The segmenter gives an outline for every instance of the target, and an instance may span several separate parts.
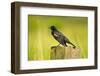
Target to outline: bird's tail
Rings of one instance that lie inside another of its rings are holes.
[[[72,43],[70,41],[70,44],[74,47],[72,48],[76,48],[76,46]]]

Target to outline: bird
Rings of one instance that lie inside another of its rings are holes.
[[[60,44],[63,45],[65,47],[67,47],[67,44],[70,44],[74,47],[72,48],[76,48],[76,46],[72,43],[71,43],[67,37],[62,33],[61,33],[54,25],[50,26],[52,37],[53,35],[54,39],[58,41],[59,43],[58,47]]]

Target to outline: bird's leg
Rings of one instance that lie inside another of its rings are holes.
[[[65,42],[65,46],[67,47],[68,46]]]
[[[59,44],[55,47],[57,48],[60,44]]]

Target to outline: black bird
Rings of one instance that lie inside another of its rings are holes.
[[[66,43],[70,44],[74,47],[73,48],[77,47],[72,43],[70,42],[68,38],[63,35],[65,34],[63,34],[59,31],[57,30],[55,26],[52,26],[50,27],[52,36],[60,43],[58,46],[61,44],[62,45],[67,47],[67,44]]]

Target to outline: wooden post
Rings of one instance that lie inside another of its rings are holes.
[[[70,46],[69,47],[65,47],[65,59],[79,59],[80,57],[80,48],[76,48],[78,47],[74,48]]]
[[[51,46],[51,59],[64,59],[64,48],[60,47],[62,46],[55,47],[57,46],[53,46],[52,48]]]
[[[57,46],[52,46],[51,49],[51,54],[50,55],[51,59],[55,60],[56,59],[79,59],[80,57],[80,48],[74,48],[70,46],[66,47],[61,46],[55,47]]]

